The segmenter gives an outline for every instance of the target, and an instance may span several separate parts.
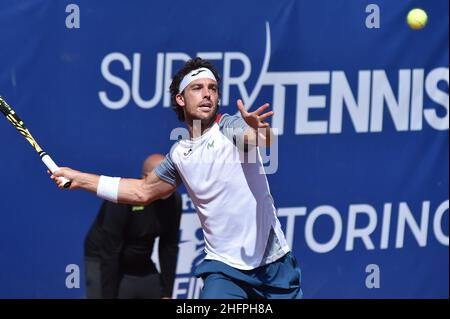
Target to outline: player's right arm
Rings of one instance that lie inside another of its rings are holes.
[[[175,191],[176,186],[169,183],[161,179],[152,171],[145,179],[133,179],[121,178],[120,180],[117,199],[119,203],[135,205],[146,205],[156,200],[166,196]],[[100,179],[99,175],[80,172],[66,167],[62,167],[51,176],[59,188],[63,189],[63,186],[57,177],[62,176],[73,181],[69,189],[82,189],[97,194],[97,191]]]

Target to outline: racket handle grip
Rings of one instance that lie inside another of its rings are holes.
[[[52,174],[56,171],[60,169],[59,168],[51,158],[48,154],[46,154],[41,158],[44,163]],[[57,178],[63,183],[63,187],[65,188],[69,188],[71,184],[71,181],[61,176]]]

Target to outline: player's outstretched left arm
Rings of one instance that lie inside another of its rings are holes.
[[[242,117],[249,126],[250,128],[244,135],[244,140],[245,144],[257,145],[264,146],[268,147],[272,145],[274,138],[273,132],[269,124],[265,120],[272,116],[275,112],[271,111],[264,113],[263,112],[269,107],[269,103],[266,103],[253,112],[248,112],[245,107],[241,99],[237,99],[237,106],[240,112]]]
[[[152,172],[143,179],[132,179],[122,178],[121,177],[117,194],[117,203],[136,205],[147,205],[156,200],[164,197],[172,193],[177,187],[161,179],[153,172]],[[63,167],[51,175],[51,179],[56,183],[59,188],[63,189],[63,183],[57,178],[62,176],[72,181],[71,185],[69,189],[82,189],[97,194],[97,191],[100,179],[100,175],[91,174],[77,171],[67,167]]]

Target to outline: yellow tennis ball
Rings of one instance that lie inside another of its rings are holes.
[[[417,8],[410,10],[407,16],[407,22],[410,27],[415,30],[424,28],[427,22],[428,18],[427,14],[424,10]]]

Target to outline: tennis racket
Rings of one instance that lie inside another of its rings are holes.
[[[0,112],[4,114],[9,121],[19,132],[33,147],[39,155],[41,159],[52,174],[59,169],[59,168],[48,154],[44,152],[29,131],[25,126],[24,123],[15,112],[0,95]],[[72,182],[63,177],[58,177],[63,184],[65,188],[69,188]]]

